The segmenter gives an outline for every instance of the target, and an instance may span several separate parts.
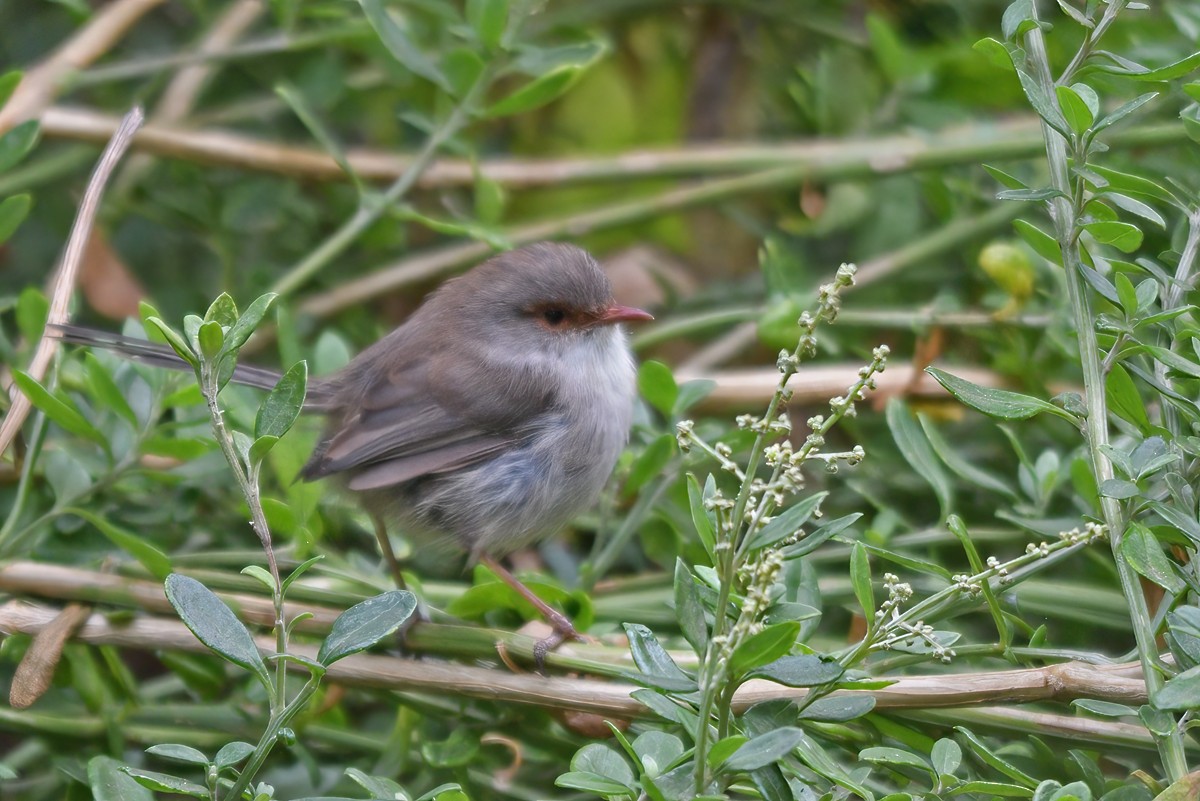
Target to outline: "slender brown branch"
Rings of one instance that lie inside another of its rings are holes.
[[[48,324],[65,324],[69,318],[69,303],[74,290],[82,259],[105,186],[114,168],[124,154],[137,128],[142,124],[143,116],[141,108],[135,108],[126,115],[97,164],[88,185],[76,216],[61,264],[54,277],[47,320]],[[14,391],[12,404],[0,427],[0,455],[6,450],[25,420],[31,408],[31,404],[24,394]],[[42,337],[26,372],[39,380],[44,376],[59,341],[53,337]]]
[[[174,124],[182,122],[190,115],[197,99],[210,81],[218,65],[210,61],[201,60],[184,67],[171,79],[154,105],[148,124]],[[204,55],[223,49],[240,38],[259,18],[266,9],[263,0],[236,0],[227,6],[195,49],[197,55],[203,59]],[[140,153],[131,158],[116,182],[118,190],[131,186],[151,163],[150,155]]]
[[[59,93],[62,86],[73,72],[86,66],[105,54],[141,17],[160,4],[164,0],[115,0],[101,5],[88,23],[37,66],[27,70],[19,86],[0,112],[0,135],[23,121],[39,117]],[[121,125],[121,118],[111,117],[110,130],[96,141],[104,141],[110,138]]]
[[[332,665],[327,679],[348,685],[404,690],[418,690],[630,718],[647,716],[650,711],[629,695],[636,687],[622,683],[511,673],[479,667],[373,655],[355,655]],[[1095,666],[1078,663],[1066,663],[1048,667],[1007,671],[904,677],[882,690],[870,691],[880,708],[926,708],[1043,701],[1066,701],[1084,697],[1130,704],[1145,703],[1145,693],[1135,665]],[[164,649],[202,652],[206,649],[181,622],[143,616],[117,625],[96,613],[76,631],[76,639],[86,643],[152,650]],[[7,634],[35,634],[50,623],[59,611],[15,600],[0,606],[0,632]],[[765,700],[803,698],[805,690],[782,687],[763,680],[751,680],[734,695],[734,706],[739,712]],[[315,647],[294,645],[295,652],[314,659]],[[268,637],[259,638],[260,648],[269,653],[274,644]]]
[[[808,169],[814,177],[871,176],[918,168],[929,159],[949,159],[938,163],[974,163],[983,158],[996,161],[1036,156],[1042,145],[1034,119],[952,128],[927,137],[909,135],[847,141],[810,140],[770,143],[693,145],[674,149],[638,150],[612,156],[550,159],[493,158],[480,161],[477,166],[464,159],[439,158],[419,177],[418,188],[473,185],[478,174],[514,189],[587,182],[742,173],[789,165]],[[317,149],[271,142],[220,129],[194,131],[172,126],[151,124],[140,133],[136,143],[139,150],[170,158],[324,180],[346,180],[343,172],[332,157]],[[118,122],[112,115],[81,107],[53,106],[42,115],[42,132],[47,137],[93,142],[105,141]],[[347,151],[348,163],[363,180],[388,183],[406,172],[412,157],[362,148]],[[1164,145],[1185,140],[1176,125],[1135,127],[1113,136],[1112,147]]]

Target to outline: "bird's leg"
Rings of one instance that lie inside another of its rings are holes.
[[[379,516],[372,514],[371,516],[376,536],[383,558],[387,563],[391,574],[398,589],[407,589],[406,584],[402,575],[400,566],[390,541],[385,524]]]
[[[479,560],[535,607],[546,621],[554,628],[554,634],[537,642],[534,648],[535,663],[539,670],[543,667],[546,654],[566,640],[586,641],[586,638],[577,631],[570,619],[546,603],[494,559],[481,553]]]

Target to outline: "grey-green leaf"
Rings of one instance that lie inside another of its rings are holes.
[[[416,597],[409,591],[393,590],[366,600],[348,609],[335,620],[329,635],[322,644],[317,657],[318,661],[327,666],[340,659],[368,648],[394,632],[408,620],[416,609]]]
[[[789,687],[811,687],[829,683],[837,680],[844,674],[844,668],[836,662],[824,660],[811,654],[785,656],[750,672],[750,677],[767,679]]]
[[[301,412],[306,394],[307,380],[307,365],[304,360],[295,364],[282,376],[263,402],[256,417],[254,433],[256,437],[282,437],[291,427]]]
[[[937,368],[930,367],[925,370],[954,397],[965,404],[990,416],[1008,420],[1023,420],[1044,412],[1075,422],[1075,417],[1068,412],[1044,400],[1010,391],[983,387],[945,372]]]
[[[122,762],[107,756],[97,756],[89,760],[87,766],[88,786],[95,801],[154,801],[154,796],[150,791],[136,782],[133,778],[123,771]]]
[[[236,665],[254,673],[267,689],[271,691],[271,684],[265,664],[248,630],[223,601],[198,580],[173,572],[164,582],[167,598],[185,624],[202,643],[219,655]]]
[[[771,520],[754,534],[746,544],[746,549],[755,550],[770,546],[795,534],[812,516],[819,508],[821,503],[830,493],[823,491],[805,497]]]
[[[805,736],[802,730],[795,727],[783,727],[753,738],[742,745],[721,767],[726,770],[746,771],[764,767],[777,761],[788,754],[804,740]]]
[[[631,654],[640,672],[629,676],[645,684],[663,689],[677,691],[690,691],[696,689],[696,680],[679,668],[648,627],[643,625],[626,623],[624,627],[629,641]]]

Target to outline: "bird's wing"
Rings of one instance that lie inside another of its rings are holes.
[[[302,472],[310,480],[336,473],[350,473],[349,489],[361,491],[399,484],[423,476],[460,469],[502,452],[523,436],[520,421],[507,419],[494,410],[505,407],[504,402],[479,404],[479,398],[465,399],[460,376],[435,375],[430,358],[417,356],[376,373],[343,401],[344,413],[333,418],[325,440],[317,449]],[[486,374],[487,366],[475,365],[479,373]]]

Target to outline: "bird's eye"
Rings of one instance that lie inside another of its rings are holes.
[[[558,326],[565,320],[566,314],[563,309],[555,307],[549,307],[542,311],[541,316],[546,323],[552,326]]]

